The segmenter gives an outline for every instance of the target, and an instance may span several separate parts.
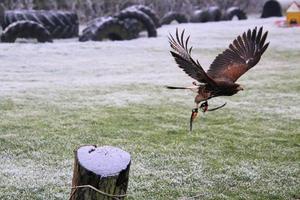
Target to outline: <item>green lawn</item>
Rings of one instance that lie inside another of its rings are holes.
[[[239,81],[246,89],[235,96],[212,100],[213,107],[227,101],[226,108],[200,116],[195,123],[193,133],[188,133],[188,124],[194,95],[187,91],[168,91],[161,85],[153,82],[136,85],[132,83],[103,87],[99,85],[83,85],[77,88],[61,87],[30,89],[23,92],[0,95],[0,199],[8,200],[22,199],[37,200],[68,199],[73,169],[73,150],[84,144],[110,145],[119,147],[129,152],[132,156],[132,161],[128,191],[129,199],[144,200],[153,199],[178,199],[182,200],[207,199],[300,199],[300,77],[300,50],[272,48],[271,45],[257,67],[253,69]],[[210,58],[220,52],[221,48],[212,48],[207,51],[195,51]],[[167,61],[173,70],[177,70],[175,63]],[[178,77],[183,72],[178,71]],[[157,58],[162,61],[166,58]],[[177,85],[184,83],[180,81]]]

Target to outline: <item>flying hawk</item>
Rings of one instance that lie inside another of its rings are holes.
[[[179,67],[192,78],[198,82],[193,82],[193,86],[189,87],[178,87],[166,86],[170,89],[190,89],[197,92],[195,99],[196,106],[192,111],[190,122],[190,130],[192,130],[192,123],[198,113],[199,104],[203,102],[200,107],[204,113],[209,110],[207,100],[219,96],[231,96],[244,89],[240,84],[236,83],[237,79],[258,63],[262,55],[268,47],[269,43],[265,43],[268,33],[268,32],[263,33],[263,26],[257,32],[257,28],[255,28],[251,31],[250,29],[239,36],[228,46],[230,47],[216,57],[206,73],[198,61],[199,60],[194,60],[191,55],[192,47],[188,48],[189,35],[185,40],[184,29],[179,37],[178,28],[176,31],[176,40],[170,33],[169,42],[172,49],[171,53]],[[210,110],[214,110],[223,107],[225,104],[221,106]]]

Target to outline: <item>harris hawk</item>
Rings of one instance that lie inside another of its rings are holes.
[[[170,89],[189,89],[197,92],[195,99],[195,107],[192,111],[190,122],[190,132],[192,129],[192,124],[198,113],[199,108],[204,112],[218,109],[226,105],[226,103],[216,108],[208,109],[208,100],[215,97],[222,96],[232,96],[244,88],[236,82],[240,76],[256,65],[267,48],[269,44],[269,42],[265,44],[268,32],[263,32],[263,26],[258,31],[256,27],[252,31],[250,29],[239,36],[230,44],[228,48],[216,57],[206,72],[202,67],[198,61],[193,59],[191,54],[192,52],[192,47],[188,47],[190,36],[185,39],[184,33],[184,29],[180,36],[177,28],[176,33],[176,39],[170,33],[169,42],[172,49],[171,54],[180,68],[188,75],[192,78],[196,80],[191,87],[180,87],[166,86]],[[199,106],[202,101],[202,104]]]

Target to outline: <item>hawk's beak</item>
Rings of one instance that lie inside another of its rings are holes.
[[[198,108],[196,108],[192,110],[192,112],[190,120],[190,131],[192,131],[192,124],[194,120],[197,116],[198,112]]]
[[[241,86],[237,86],[239,87],[237,88],[240,92],[240,90],[244,90],[245,89]]]

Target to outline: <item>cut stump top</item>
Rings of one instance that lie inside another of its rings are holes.
[[[83,167],[87,170],[99,175],[104,178],[107,177],[114,176],[118,175],[121,171],[125,170],[130,163],[131,158],[129,153],[118,148],[109,146],[98,147],[94,146],[82,146],[84,147],[80,147],[77,151],[77,155],[78,161],[81,165]]]

